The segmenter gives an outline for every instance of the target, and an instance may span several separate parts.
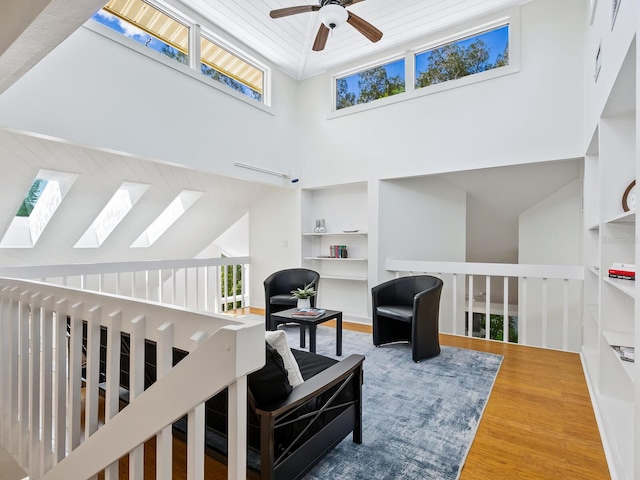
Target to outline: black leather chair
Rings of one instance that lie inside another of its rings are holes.
[[[401,341],[409,341],[412,346],[412,359],[416,362],[440,354],[439,335],[439,307],[443,281],[439,278],[428,275],[419,275],[398,278],[383,283],[372,288],[373,342],[375,346]]]
[[[291,294],[292,290],[303,287],[310,284],[318,291],[320,276],[318,272],[309,269],[299,268],[280,270],[272,274],[264,280],[265,296],[265,325],[267,330],[276,330],[276,324],[271,321],[271,314],[295,307],[298,299]],[[316,296],[310,297],[311,307],[315,307]]]

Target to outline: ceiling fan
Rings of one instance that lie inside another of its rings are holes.
[[[270,13],[271,18],[279,18],[301,13],[314,12],[318,11],[322,21],[314,42],[312,50],[319,51],[323,50],[326,44],[330,31],[346,22],[352,26],[372,42],[376,42],[382,38],[383,33],[368,22],[351,12],[346,10],[346,7],[364,0],[320,0],[318,5],[308,5],[289,7],[273,10]]]

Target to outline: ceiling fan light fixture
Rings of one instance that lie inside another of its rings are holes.
[[[327,4],[322,7],[319,12],[321,21],[327,28],[332,29],[344,24],[348,18],[348,14],[347,10],[343,7],[339,5],[335,4]]]

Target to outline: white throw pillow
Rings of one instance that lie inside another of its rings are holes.
[[[302,384],[304,380],[298,365],[288,345],[286,333],[282,330],[278,330],[274,331],[266,331],[265,334],[266,341],[270,344],[272,348],[276,349],[281,356],[285,367],[288,373],[289,384],[290,383],[292,387]]]

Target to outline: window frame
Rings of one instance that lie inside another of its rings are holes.
[[[519,7],[512,7],[496,14],[449,28],[429,37],[426,42],[411,45],[406,49],[402,49],[402,53],[395,53],[384,58],[335,73],[331,77],[331,89],[328,119],[337,118],[413,99],[512,74],[520,71],[520,24]],[[488,70],[456,79],[420,88],[415,88],[415,56],[426,51],[494,29],[508,24],[509,64],[505,66]],[[374,67],[386,64],[405,56],[405,92],[375,100],[368,103],[359,104],[339,109],[336,108],[337,96],[337,80]]]
[[[341,111],[345,109],[356,107],[360,105],[365,105],[401,95],[407,91],[407,60],[406,55],[394,55],[396,56],[389,57],[381,61],[374,62],[363,68],[360,68],[344,75],[333,75],[333,107],[334,111]],[[378,67],[383,67],[399,61],[404,61],[404,75],[405,91],[385,97],[381,97],[364,103],[358,103],[354,105],[337,109],[337,84],[338,80],[345,79],[358,74],[363,73]]]

